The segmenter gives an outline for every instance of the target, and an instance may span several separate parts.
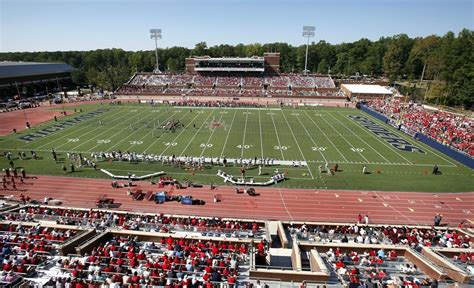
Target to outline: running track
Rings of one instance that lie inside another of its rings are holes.
[[[363,215],[368,214],[372,223],[387,224],[424,224],[431,225],[434,214],[438,212],[444,215],[443,222],[453,226],[464,220],[474,220],[474,192],[460,193],[444,193],[390,192],[288,189],[272,188],[257,188],[256,192],[261,195],[252,197],[245,194],[235,194],[235,187],[225,186],[219,186],[212,192],[207,184],[204,188],[188,188],[179,190],[167,185],[161,189],[146,182],[138,182],[134,189],[142,189],[146,191],[167,191],[175,195],[191,195],[195,198],[205,200],[206,204],[202,206],[193,206],[183,205],[176,202],[167,202],[163,204],[156,204],[152,201],[135,201],[126,195],[126,188],[112,189],[110,180],[51,176],[39,176],[26,179],[25,184],[17,186],[18,190],[14,191],[11,187],[6,191],[0,191],[3,195],[14,195],[16,199],[22,193],[34,199],[42,201],[45,195],[62,201],[64,206],[88,208],[94,208],[96,199],[103,194],[115,199],[115,203],[121,203],[119,210],[139,212],[164,213],[186,215],[268,220],[343,222],[354,222],[359,213]],[[213,203],[213,194],[221,194],[223,202]]]

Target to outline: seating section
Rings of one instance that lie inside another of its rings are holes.
[[[429,110],[412,102],[405,103],[395,99],[380,100],[372,100],[367,103],[369,107],[385,115],[394,121],[395,125],[402,125],[403,128],[414,132],[420,132],[428,136],[442,144],[453,148],[459,151],[474,157],[474,119],[465,116],[441,111]]]
[[[0,283],[1,287],[10,287],[7,285],[13,285],[21,281],[22,277],[35,277],[38,268],[43,268],[49,259],[58,254],[58,247],[77,234],[75,230],[64,230],[53,228],[47,228],[39,226],[26,226],[10,224],[4,224],[0,226],[0,246],[1,250],[0,257],[1,262],[0,271]]]
[[[202,96],[225,96],[229,97],[236,96],[254,97],[265,96],[276,96],[331,97],[344,97],[335,87],[334,83],[330,77],[318,75],[311,75],[305,76],[297,74],[285,74],[269,76],[258,75],[254,76],[241,75],[243,76],[218,75],[214,74],[211,76],[204,74],[193,75],[179,74],[136,74],[129,82],[118,89],[116,93],[127,95],[179,95]],[[324,87],[324,91],[317,90]],[[293,93],[294,89],[299,92]]]
[[[59,224],[74,225],[85,227],[98,228],[102,229],[109,228],[114,228],[128,230],[162,232],[166,233],[170,232],[185,231],[199,233],[206,233],[211,235],[226,235],[236,237],[247,237],[250,235],[257,238],[262,238],[264,233],[264,227],[263,223],[255,222],[235,221],[216,218],[178,217],[161,214],[149,215],[143,215],[128,213],[111,212],[96,209],[84,210],[75,209],[42,207],[24,207],[20,213],[9,213],[5,218],[9,221],[25,221],[36,222],[42,220],[54,221]],[[133,196],[142,199],[147,195],[144,191],[137,190]]]
[[[369,249],[361,253],[349,250],[344,252],[341,248],[331,249],[321,255],[331,265],[333,270],[341,280],[352,285],[359,285],[363,283],[371,282],[380,285],[386,285],[391,284],[396,287],[414,285],[429,284],[430,280],[428,276],[424,275],[416,265],[409,262],[404,257],[398,256],[395,250],[386,251],[382,248],[378,249]]]
[[[383,244],[406,245],[412,247],[420,246],[433,247],[464,248],[470,248],[470,237],[467,235],[460,235],[456,230],[442,229],[434,229],[401,227],[383,226],[376,227],[361,225],[344,226],[308,225],[304,224],[302,225],[291,225],[287,227],[291,235],[295,235],[301,240],[307,240],[313,242],[330,243],[328,242],[345,243],[370,244]]]
[[[239,274],[239,268],[241,264],[245,265],[249,262],[248,248],[246,244],[237,244],[224,242],[202,241],[187,239],[162,238],[160,242],[141,241],[130,237],[115,236],[111,240],[94,247],[91,252],[82,257],[74,256],[58,259],[56,266],[64,273],[77,281],[100,284],[104,283],[113,287],[118,284],[166,286],[171,285],[201,285],[223,283],[234,284]]]

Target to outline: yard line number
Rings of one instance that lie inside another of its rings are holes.
[[[358,153],[361,153],[362,152],[366,149],[364,148],[351,148],[350,147],[351,151]]]
[[[311,147],[312,151],[326,151],[327,147]]]

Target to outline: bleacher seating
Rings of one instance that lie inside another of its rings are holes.
[[[376,227],[361,225],[342,226],[312,225],[303,224],[290,226],[288,228],[291,234],[297,235],[298,239],[324,243],[329,242],[369,244],[385,244],[406,245],[412,247],[419,245],[431,247],[468,248],[472,245],[469,235],[460,235],[456,230],[442,229],[411,228],[400,226],[382,226]]]
[[[446,112],[429,110],[412,102],[404,103],[391,98],[386,100],[379,99],[369,101],[368,106],[392,119],[396,124],[405,126],[403,128],[416,132],[420,132],[428,136],[442,144],[452,147],[471,156],[474,156],[474,134],[473,132],[474,122],[471,118],[464,116]]]
[[[234,76],[218,75],[216,76],[176,74],[136,74],[128,83],[119,88],[116,92],[117,94],[132,95],[161,95],[159,94],[172,95],[209,96],[224,96],[228,97],[243,96],[253,97],[264,96],[297,96],[316,97],[320,96],[331,97],[340,97],[331,78],[327,76],[313,75],[304,76],[297,74],[285,74],[270,76]],[[291,93],[290,86],[293,90],[297,89],[298,93]],[[320,88],[324,88],[323,91],[316,91]],[[262,90],[265,86],[266,91]]]
[[[34,222],[42,220],[54,221],[60,224],[75,225],[87,227],[102,228],[113,227],[128,230],[154,231],[159,232],[182,231],[187,231],[199,233],[203,232],[207,232],[238,237],[242,237],[249,235],[249,231],[252,231],[251,235],[261,238],[263,234],[264,225],[257,222],[236,221],[224,220],[217,218],[180,217],[170,216],[162,214],[148,215],[138,215],[130,213],[117,213],[95,209],[86,210],[36,206],[24,208],[21,213],[9,213],[4,220],[13,221],[27,221]],[[143,198],[146,194],[138,189],[132,197]]]

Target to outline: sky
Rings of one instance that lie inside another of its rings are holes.
[[[333,44],[356,41],[362,38],[376,40],[383,36],[392,36],[403,32],[411,37],[424,36],[433,34],[442,35],[449,31],[457,33],[464,28],[473,30],[474,16],[474,0],[337,0],[330,1],[302,0],[127,0],[0,0],[0,52],[35,51],[52,51],[89,50],[111,48],[119,48],[131,51],[154,49],[154,41],[150,39],[149,28],[162,28],[163,37],[158,43],[159,47],[183,46],[193,48],[196,43],[204,41],[210,46],[222,44],[287,42],[293,45],[300,45],[306,42],[302,35],[302,26],[309,25],[316,26],[315,42],[323,40]]]

